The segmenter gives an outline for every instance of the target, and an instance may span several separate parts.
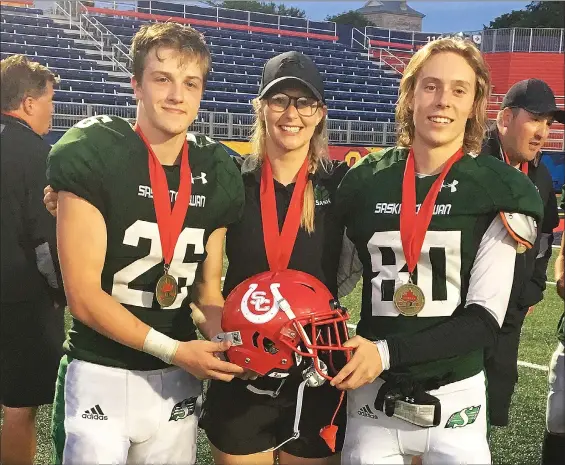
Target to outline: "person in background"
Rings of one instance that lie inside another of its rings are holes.
[[[565,312],[560,316],[557,332],[558,345],[551,359],[549,369],[549,389],[546,414],[546,430],[542,447],[542,465],[556,465],[562,463],[565,453],[565,335]],[[559,296],[565,300],[565,231],[561,237],[561,246],[555,264],[555,271],[556,289]],[[561,209],[565,211],[565,185],[563,185],[561,196]]]
[[[35,420],[38,406],[52,403],[64,335],[64,296],[58,267],[55,232],[56,223],[43,206],[43,187],[46,182],[45,167],[50,145],[41,137],[49,132],[53,110],[54,87],[60,79],[47,68],[20,55],[15,55],[1,61],[1,103],[0,130],[1,153],[1,264],[0,341],[0,399],[3,410],[0,462],[5,465],[33,463],[36,449]]]
[[[546,271],[552,251],[553,231],[559,222],[556,198],[550,173],[544,164],[540,162],[542,149],[548,138],[551,125],[554,121],[565,122],[565,112],[557,108],[553,92],[544,81],[537,79],[527,79],[514,84],[504,97],[496,121],[491,124],[480,155],[493,156],[522,171],[534,183],[544,206],[544,220],[538,227],[535,244],[531,249],[519,248],[516,259],[513,284],[506,316],[495,344],[485,352],[485,366],[488,383],[489,415],[490,425],[503,427],[508,425],[511,400],[518,377],[517,359],[521,330],[525,316],[542,299],[546,284]]]

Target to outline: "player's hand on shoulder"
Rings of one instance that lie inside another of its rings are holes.
[[[383,371],[381,358],[377,346],[374,342],[357,335],[345,342],[343,347],[349,347],[353,349],[353,355],[350,360],[331,381],[331,385],[341,390],[352,390],[373,382]]]
[[[216,354],[224,352],[231,346],[231,342],[227,341],[215,342],[200,340],[194,340],[180,343],[173,360],[173,364],[187,371],[199,379],[214,379],[228,382],[232,380],[234,376],[243,374],[245,370],[239,366],[225,361],[220,360]]]
[[[46,208],[52,216],[57,216],[57,209],[58,193],[55,192],[50,185],[49,185],[44,188],[44,197],[43,201]]]

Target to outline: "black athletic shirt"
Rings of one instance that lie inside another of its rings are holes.
[[[315,210],[314,231],[311,235],[300,226],[290,260],[289,268],[309,273],[324,283],[333,294],[337,294],[337,273],[343,238],[343,226],[335,214],[335,191],[348,168],[345,162],[331,161],[318,168],[310,177],[313,182],[316,206]],[[256,274],[269,270],[264,244],[260,202],[260,191],[261,169],[249,158],[243,162],[237,161],[240,165],[245,187],[245,203],[244,212],[239,222],[229,225],[227,233],[226,252],[229,263],[223,289],[224,296],[228,295],[231,290],[244,280]],[[281,231],[291,199],[295,184],[283,185],[274,180],[279,229]]]

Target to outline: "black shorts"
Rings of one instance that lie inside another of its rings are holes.
[[[8,407],[33,407],[53,402],[56,378],[64,340],[64,308],[55,309],[48,299],[40,301],[2,304],[0,317],[0,403]]]
[[[231,455],[245,455],[258,453],[277,446],[292,436],[298,389],[300,379],[287,380],[276,398],[251,392],[246,387],[250,382],[235,379],[229,383],[212,380],[207,391],[199,426],[206,431],[209,440],[218,450]],[[305,387],[301,416],[299,425],[300,437],[283,445],[280,450],[295,456],[305,458],[321,458],[334,455],[319,434],[321,429],[329,424],[338,405],[341,392],[327,383],[317,388]],[[341,451],[345,434],[346,414],[346,402],[345,398],[334,422],[338,429],[336,444],[336,452]],[[281,381],[270,379],[261,379],[251,384],[259,388],[275,390]]]

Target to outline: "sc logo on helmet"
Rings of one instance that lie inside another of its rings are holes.
[[[259,284],[251,283],[241,302],[241,314],[249,321],[256,324],[263,324],[269,322],[276,316],[279,310],[278,300],[274,298],[270,300],[266,298],[266,292],[262,291],[256,291]],[[273,297],[279,295],[278,289],[281,285],[278,283],[271,283],[270,286],[271,293]]]

